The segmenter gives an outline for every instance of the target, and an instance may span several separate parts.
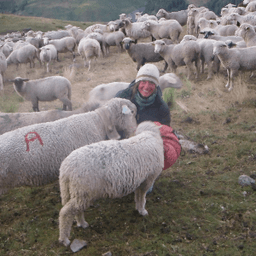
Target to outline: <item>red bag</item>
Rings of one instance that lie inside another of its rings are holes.
[[[181,151],[181,146],[177,137],[174,133],[172,127],[166,125],[162,125],[162,124],[158,122],[153,122],[157,125],[162,127],[160,127],[160,132],[163,140],[164,152],[164,166],[163,170],[165,170],[167,169],[174,164],[180,155]]]

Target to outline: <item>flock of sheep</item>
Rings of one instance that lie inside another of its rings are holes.
[[[117,91],[127,88],[130,83],[118,82],[96,86],[90,93],[88,102],[79,109],[72,110],[71,95],[72,86],[69,80],[61,76],[50,76],[45,78],[33,80],[17,77],[12,80],[15,91],[27,100],[31,101],[35,112],[27,113],[0,113],[0,194],[6,193],[9,189],[20,186],[37,186],[49,183],[59,179],[63,207],[60,212],[59,221],[60,234],[59,241],[67,246],[74,216],[78,226],[87,227],[88,223],[84,219],[83,213],[94,200],[103,197],[121,197],[135,191],[136,208],[142,216],[147,214],[145,207],[146,193],[161,172],[164,164],[163,145],[159,130],[153,122],[144,122],[137,126],[136,117],[136,106],[127,99],[114,98]],[[52,31],[46,33],[29,31],[24,36],[19,33],[8,34],[3,39],[0,49],[1,90],[3,87],[3,75],[9,65],[16,64],[18,69],[19,65],[29,62],[32,69],[35,65],[34,59],[38,59],[40,65],[45,64],[46,72],[49,73],[49,64],[59,60],[58,53],[71,52],[74,63],[78,54],[84,59],[84,65],[91,69],[91,61],[101,56],[108,57],[110,47],[116,46],[119,53],[125,49],[133,61],[137,63],[137,70],[147,62],[165,61],[164,72],[169,67],[173,73],[163,74],[160,78],[160,86],[163,91],[166,87],[180,88],[182,83],[175,73],[177,67],[186,66],[188,71],[188,79],[198,78],[206,63],[208,70],[207,80],[219,71],[220,63],[226,68],[228,76],[227,88],[233,89],[233,78],[239,70],[252,71],[256,69],[256,33],[254,27],[256,23],[256,1],[245,0],[246,7],[236,7],[230,4],[222,8],[221,17],[204,7],[197,7],[192,4],[185,10],[170,13],[161,8],[155,16],[137,13],[137,21],[133,22],[125,14],[121,14],[120,18],[107,24],[95,24],[83,30],[71,25],[66,26],[66,30]],[[63,110],[52,110],[39,112],[38,101],[50,101],[57,99],[63,102]],[[185,24],[187,27],[187,35],[180,39]],[[120,140],[119,131],[126,135],[126,139]],[[150,38],[150,42],[140,41],[146,38]]]

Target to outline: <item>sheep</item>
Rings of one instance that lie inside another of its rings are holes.
[[[52,101],[58,99],[63,102],[63,110],[65,110],[68,106],[68,110],[72,110],[72,104],[70,100],[71,98],[71,84],[69,80],[64,77],[58,76],[53,76],[34,80],[25,79],[17,76],[14,80],[10,80],[13,84],[14,88],[18,95],[19,95],[25,99],[32,102],[33,110],[39,112],[38,101]]]
[[[4,89],[3,85],[4,87],[4,74],[7,68],[7,61],[5,56],[0,50],[0,90],[3,90]]]
[[[32,63],[34,68],[35,66],[34,58],[37,58],[41,66],[41,64],[40,59],[38,55],[39,55],[38,50],[36,47],[30,44],[28,44],[21,48],[13,51],[8,57],[7,60],[7,66],[11,65],[12,64],[16,64],[18,70],[19,63],[20,64],[29,62],[30,64],[30,68],[32,68]]]
[[[103,48],[105,51],[105,55],[108,55],[109,53],[109,47],[112,46],[117,46],[119,52],[120,54],[123,48],[122,45],[122,41],[125,37],[124,33],[121,31],[113,31],[115,32],[107,33],[103,33],[103,37],[102,40],[103,44]]]
[[[168,38],[172,40],[174,42],[178,43],[180,34],[182,32],[182,28],[180,24],[175,20],[168,20],[165,22],[159,23],[155,21],[151,20],[149,20],[144,22],[142,28],[150,32],[151,36],[156,39]]]
[[[53,61],[57,60],[57,50],[55,46],[50,44],[41,48],[40,49],[40,59],[42,63],[44,63],[46,70],[47,73],[49,73],[49,64],[52,60]]]
[[[252,1],[249,3],[248,4],[245,9],[246,12],[255,12],[256,10],[256,1]]]
[[[90,33],[86,36],[83,38],[89,38],[94,39],[98,41],[100,45],[102,55],[105,56],[105,49],[103,45],[103,33],[102,31],[97,29],[96,31],[95,29],[95,32]]]
[[[235,42],[243,41],[243,38],[240,36],[223,36],[217,35],[214,31],[204,30],[206,31],[201,31],[200,34],[204,34],[204,38],[211,39],[213,39],[217,41],[222,41],[233,40],[231,41]]]
[[[71,35],[69,31],[67,30],[59,30],[57,31],[49,31],[44,33],[44,36],[52,40],[59,39],[66,37],[70,37]]]
[[[98,85],[92,89],[89,93],[88,103],[89,102],[93,102],[95,101],[103,103],[113,98],[114,98],[117,93],[118,92],[125,89],[129,86],[130,83],[124,82],[113,82],[111,83]],[[159,77],[159,88],[160,86],[162,92],[167,88],[180,88],[184,85],[183,84],[179,77],[172,73],[167,73]]]
[[[71,36],[67,37],[65,37],[60,39],[50,40],[49,39],[49,44],[53,44],[56,47],[57,51],[57,58],[58,62],[59,60],[58,54],[60,53],[64,53],[69,51],[70,52],[73,54],[73,61],[75,61],[75,54],[76,40]]]
[[[253,26],[249,24],[245,23],[243,24],[242,24],[238,30],[237,29],[236,35],[241,36],[244,40],[247,46],[247,47],[256,46],[256,33]]]
[[[38,112],[34,112],[12,113],[1,113],[0,111],[0,135],[6,132],[10,131],[26,126],[34,124],[49,122],[68,117],[75,114],[85,113],[91,111],[92,111],[98,108],[102,105],[100,102],[95,101],[91,101],[84,104],[79,108],[75,110],[69,111],[65,111],[56,109],[52,110]]]
[[[147,38],[151,36],[151,33],[143,28],[144,27],[144,23],[142,22],[137,22],[133,23],[128,19],[127,18],[123,20],[124,27],[126,36],[131,38],[137,43],[138,40],[142,38]]]
[[[82,57],[84,60],[84,65],[86,68],[87,64],[87,59],[88,61],[88,71],[90,71],[92,58],[93,59],[95,59],[101,57],[101,48],[99,42],[95,39],[87,38],[83,38],[79,43],[78,48],[78,52]]]
[[[111,21],[110,20],[107,24],[109,28],[109,30],[110,32],[117,31],[121,28],[122,28],[124,24],[123,23],[121,19],[116,19],[118,20]]]
[[[255,57],[256,51],[256,46],[244,48],[235,48],[229,49],[225,42],[219,41],[218,41],[214,44],[213,53],[217,55],[221,62],[223,66],[227,69],[228,81],[226,85],[225,86],[230,92],[233,88],[233,80],[234,76],[238,73],[239,70],[246,71],[252,71],[256,69],[256,61]]]
[[[108,197],[113,198],[119,198],[127,195],[133,192],[135,193],[135,208],[142,216],[149,215],[145,208],[147,191],[153,184],[155,180],[161,173],[164,166],[164,160],[163,141],[158,127],[153,122],[147,121],[138,125],[136,132],[136,136],[120,141],[103,141],[79,148],[66,157],[61,165],[59,178],[62,206],[59,215],[59,242],[67,246],[70,244],[69,238],[74,216],[76,218],[77,226],[85,228],[90,225],[84,220],[84,211],[97,199]]]
[[[237,26],[233,24],[234,25],[218,25],[214,27],[212,25],[212,27],[214,30],[215,31],[221,36],[231,36],[235,35],[236,32],[238,28]],[[210,23],[212,22],[211,20]]]
[[[40,48],[43,46],[44,46],[44,44],[43,39],[36,38],[32,37],[28,37],[24,40],[27,42],[28,42],[33,45],[37,48],[39,49]]]
[[[115,98],[108,102],[103,106],[91,112],[75,115],[52,122],[41,123],[27,126],[5,133],[0,136],[0,159],[1,163],[0,174],[0,195],[7,192],[12,188],[22,186],[39,186],[51,183],[58,179],[61,162],[74,150],[82,146],[107,139],[120,139],[118,131],[124,132],[128,137],[135,132],[137,124],[135,116],[136,114],[136,106],[128,100]]]
[[[0,46],[0,50],[2,51],[6,58],[8,57],[13,50],[13,47],[7,43],[4,43],[4,44]]]
[[[246,15],[240,15],[236,13],[231,13],[233,14],[230,14],[228,18],[229,18],[229,22],[232,24],[234,24],[238,26],[239,26],[244,23],[246,23],[250,24],[254,26],[256,25],[256,17],[255,15],[250,13]]]
[[[180,24],[182,26],[186,25],[187,21],[188,14],[188,10],[183,10],[176,12],[167,12],[167,11],[163,9],[159,9],[156,15],[157,18],[161,18],[163,17],[167,19],[172,19],[177,20]]]
[[[199,44],[195,41],[192,40],[188,41],[184,41],[183,43],[170,45],[166,45],[164,41],[162,40],[158,40],[154,41],[154,49],[155,53],[159,53],[165,60],[168,64],[169,68],[170,67],[175,73],[178,66],[180,66],[186,65],[186,66],[188,70],[188,74],[187,78],[190,79],[193,72],[193,67],[192,62],[195,62],[196,70],[196,80],[198,77],[199,70],[200,52],[200,48]]]
[[[137,22],[142,22],[148,20],[148,19],[158,21],[158,18],[154,15],[150,15],[146,14],[142,15],[142,12],[136,12],[135,14],[135,18]]]
[[[158,62],[165,59],[159,54],[154,52],[154,46],[150,43],[142,43],[136,44],[135,41],[128,37],[125,37],[123,40],[124,47],[134,62],[137,62],[137,70],[139,70],[141,66],[148,62]],[[165,61],[164,60],[165,64],[164,71],[165,72],[168,66],[167,62]]]

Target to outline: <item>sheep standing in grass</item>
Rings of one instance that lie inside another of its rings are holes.
[[[34,46],[30,44],[27,45],[23,46],[23,47],[13,51],[8,57],[7,60],[7,65],[16,64],[18,70],[18,68],[19,64],[24,63],[30,63],[30,68],[35,67],[35,64],[34,59],[37,58],[41,65],[38,49]]]
[[[254,71],[256,68],[256,46],[244,48],[235,48],[229,49],[227,45],[223,42],[219,41],[214,44],[213,53],[217,55],[220,60],[222,65],[227,69],[228,81],[226,85],[225,86],[229,91],[232,90],[233,86],[233,79],[236,74],[237,76],[237,74],[239,70],[246,71]]]
[[[64,77],[58,76],[53,76],[35,80],[23,79],[25,78],[17,77],[15,79],[9,81],[14,83],[14,88],[17,93],[26,100],[32,101],[33,109],[35,111],[39,111],[38,101],[52,101],[58,99],[63,102],[63,110],[65,110],[68,106],[68,110],[72,110],[71,95],[71,84],[69,80]]]
[[[195,62],[196,72],[196,80],[198,77],[199,72],[200,64],[199,66],[200,58],[200,48],[199,44],[195,41],[194,40],[184,41],[183,43],[170,45],[166,45],[164,41],[162,40],[157,40],[154,42],[155,52],[155,53],[159,53],[165,60],[168,64],[171,69],[172,69],[175,73],[178,66],[182,66],[186,65],[186,66],[188,70],[188,74],[187,79],[191,79],[192,74],[194,73],[193,62]]]
[[[103,49],[105,50],[105,55],[108,55],[109,53],[109,47],[112,46],[116,46],[118,49],[118,51],[120,54],[123,48],[122,45],[122,40],[123,40],[125,36],[123,32],[121,31],[113,31],[115,32],[107,33],[103,33],[103,39],[102,41],[103,45]]]
[[[78,48],[78,52],[82,57],[84,61],[84,65],[85,67],[88,65],[88,71],[90,71],[91,65],[91,61],[94,59],[101,57],[101,48],[100,44],[96,39],[88,38],[87,37],[80,40],[77,50]],[[87,63],[88,60],[88,64]]]
[[[57,60],[57,50],[55,46],[50,44],[41,48],[40,49],[40,58],[41,62],[45,65],[46,71],[48,74],[49,72],[49,65],[51,61],[53,61]]]
[[[139,124],[136,132],[136,136],[119,141],[103,141],[79,148],[71,153],[62,163],[60,169],[60,177],[59,177],[61,197],[63,206],[59,215],[59,228],[60,232],[59,241],[66,246],[70,244],[69,238],[74,216],[77,221],[77,225],[85,228],[89,226],[84,217],[84,212],[95,200],[106,197],[115,198],[119,198],[135,192],[135,207],[142,216],[149,214],[145,208],[147,191],[153,184],[155,180],[160,174],[164,166],[164,158],[163,143],[159,129],[153,122],[147,121]]]
[[[56,181],[59,175],[59,169],[62,161],[74,150],[82,146],[103,140],[110,139],[120,139],[119,131],[124,132],[128,137],[135,132],[137,124],[136,119],[136,106],[128,100],[122,99],[112,99],[103,106],[93,111],[87,113],[75,115],[52,122],[41,123],[23,127],[0,135],[0,195],[15,187],[24,186],[38,186],[50,183]]]
[[[75,114],[79,114],[84,113],[95,110],[95,109],[99,108],[102,104],[99,102],[94,101],[94,102],[91,101],[84,104],[79,108],[75,110],[69,111],[65,111],[56,109],[52,110],[37,112],[33,112],[11,113],[4,113],[0,112],[0,135],[6,132],[10,131],[26,126],[40,123],[51,122],[60,119],[68,117]]]
[[[150,43],[140,43],[136,44],[135,41],[128,37],[125,37],[123,40],[124,47],[129,55],[135,63],[136,61],[137,63],[137,70],[146,63],[151,62],[158,62],[165,59],[158,53],[154,53],[154,46]],[[168,66],[167,62],[165,60],[165,64],[164,71],[165,72]]]
[[[73,62],[75,59],[75,54],[76,40],[71,36],[67,37],[65,37],[60,39],[50,40],[49,39],[49,44],[53,44],[57,50],[57,59],[59,62],[59,59],[58,54],[61,53],[71,52],[73,56]]]
[[[243,24],[242,24],[238,30],[237,29],[236,35],[241,36],[244,40],[247,46],[247,47],[256,46],[256,33],[253,26],[249,24],[245,23]]]

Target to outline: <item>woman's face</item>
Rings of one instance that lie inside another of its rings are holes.
[[[138,89],[140,93],[142,96],[147,98],[148,97],[153,93],[156,87],[156,86],[153,82],[147,81],[141,81],[138,87]]]

